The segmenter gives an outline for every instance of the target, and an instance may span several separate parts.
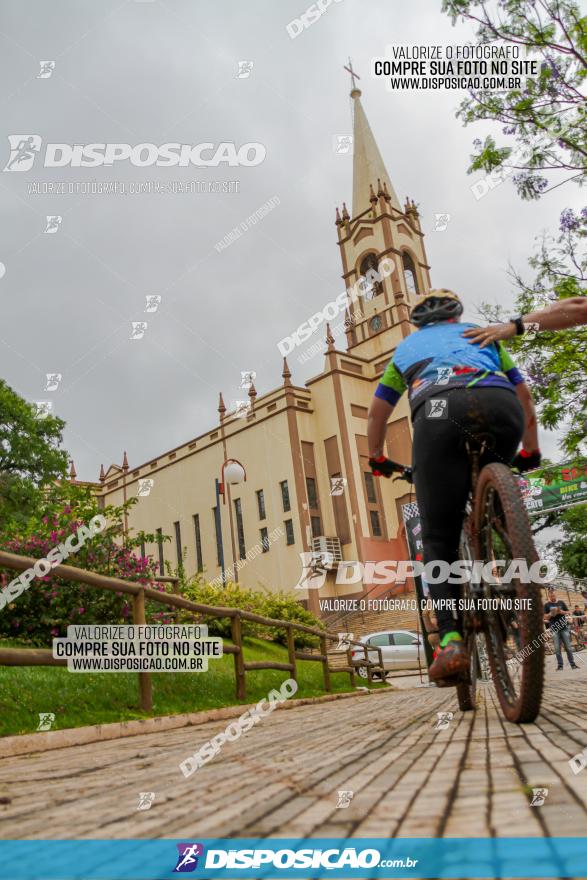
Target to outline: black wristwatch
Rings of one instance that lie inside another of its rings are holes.
[[[509,319],[511,323],[514,323],[516,330],[516,335],[523,335],[525,332],[525,328],[522,320],[522,316],[516,316],[518,317],[513,317]]]

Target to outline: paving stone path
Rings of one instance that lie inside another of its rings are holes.
[[[10,797],[10,803],[0,806],[3,839],[129,838],[292,837],[364,837],[587,836],[587,768],[575,775],[567,761],[587,746],[587,664],[578,671],[549,672],[542,713],[534,725],[517,726],[503,721],[491,684],[481,685],[476,713],[459,713],[454,690],[409,686],[354,698],[277,711],[234,742],[226,742],[219,755],[186,780],[177,765],[225,727],[227,721],[10,758],[0,759],[0,795]],[[530,807],[532,787],[549,788],[544,806]],[[151,810],[137,810],[140,791],[156,793]],[[455,712],[447,729],[436,730],[437,712]],[[340,790],[354,792],[348,808],[337,808]]]

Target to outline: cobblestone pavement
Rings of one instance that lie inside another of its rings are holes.
[[[177,765],[227,725],[225,721],[0,760],[0,795],[12,798],[9,804],[0,806],[3,838],[194,838],[241,836],[383,837],[587,836],[587,769],[575,775],[567,761],[587,746],[587,664],[577,671],[549,672],[542,714],[534,725],[518,726],[503,721],[491,684],[481,685],[476,713],[459,713],[454,690],[412,687],[276,712],[234,742],[226,742],[218,756],[186,780]],[[549,788],[544,806],[530,806],[531,788]],[[152,809],[137,811],[139,792],[155,792]],[[438,712],[455,712],[447,729],[435,730]],[[354,792],[348,808],[337,808],[339,790]]]

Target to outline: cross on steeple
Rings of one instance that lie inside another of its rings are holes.
[[[352,88],[353,90],[357,88],[356,84],[355,79],[360,79],[359,75],[355,73],[352,67],[352,62],[349,56],[349,65],[344,67],[345,70],[350,73],[352,81]]]

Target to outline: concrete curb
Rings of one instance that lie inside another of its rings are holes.
[[[52,750],[134,736],[199,725],[209,722],[237,717],[256,704],[244,704],[199,712],[119,722],[40,733],[17,735],[0,738],[1,759]],[[282,703],[276,707],[280,710],[291,710],[298,706],[383,693],[390,693],[392,688],[383,690],[346,692],[339,694],[327,694],[319,697],[299,699]]]

